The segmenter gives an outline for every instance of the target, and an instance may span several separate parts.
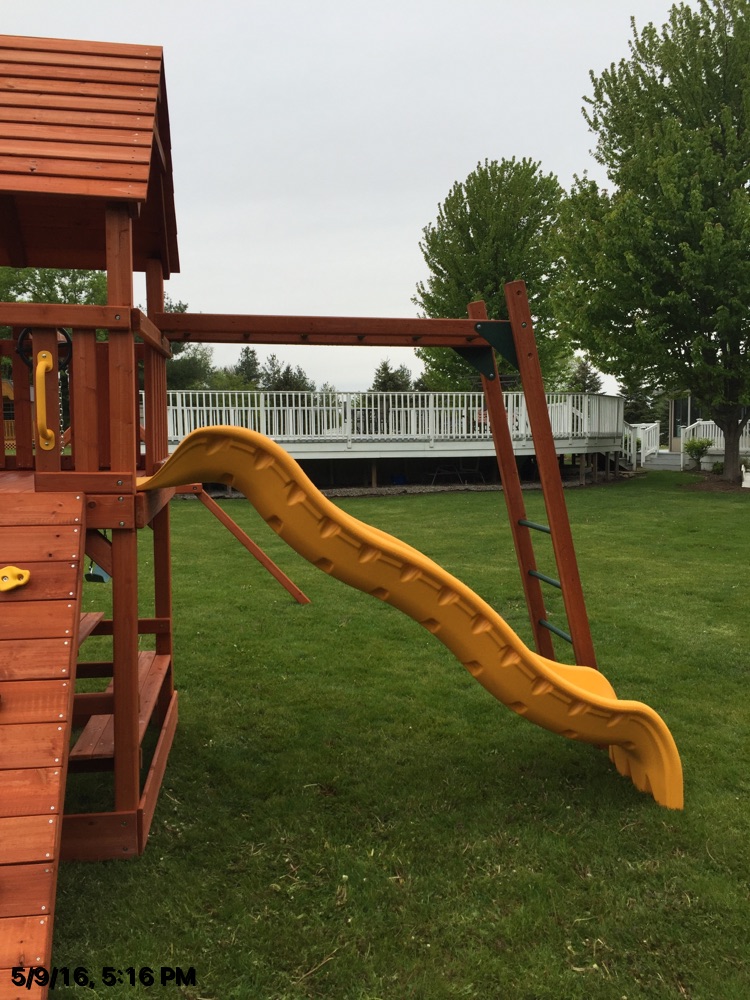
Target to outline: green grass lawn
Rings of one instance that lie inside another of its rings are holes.
[[[331,580],[285,547],[244,501],[227,501],[227,509],[313,600],[299,607],[195,500],[173,502],[176,655],[181,718],[147,852],[137,861],[61,866],[53,960],[57,966],[195,967],[196,987],[59,989],[50,995],[123,998],[169,996],[200,1000],[435,1000],[475,997],[485,1000],[636,1000],[641,999],[746,1000],[750,993],[750,843],[748,720],[748,550],[750,546],[750,492],[708,493],[686,489],[695,476],[653,473],[624,483],[566,493],[600,666],[622,697],[645,701],[664,716],[682,754],[686,788],[685,812],[666,811],[619,776],[604,753],[536,729],[490,697],[431,635],[397,611]],[[502,497],[494,492],[445,494],[347,500],[345,510],[421,549],[485,597],[529,643],[530,631]],[[70,788],[68,809],[89,807],[90,787],[77,781]],[[536,544],[540,570],[554,571],[547,538]],[[544,519],[541,494],[526,494],[529,517]],[[100,604],[108,587],[86,587],[86,609]],[[565,624],[557,592],[549,598],[554,621]]]

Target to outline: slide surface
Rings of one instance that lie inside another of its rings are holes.
[[[681,760],[668,727],[654,710],[642,703],[618,699],[611,685],[598,670],[556,663],[531,651],[497,612],[461,582],[413,547],[343,512],[323,496],[284,449],[263,435],[239,427],[205,427],[188,436],[153,478],[138,480],[139,489],[147,490],[182,485],[195,481],[224,483],[242,491],[274,531],[309,562],[343,582],[392,605],[419,622],[441,641],[488,691],[514,711],[546,729],[572,739],[609,747],[610,756],[620,773],[630,777],[638,789],[651,793],[658,803],[678,810],[684,805]]]

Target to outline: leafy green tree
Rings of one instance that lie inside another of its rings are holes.
[[[389,360],[385,359],[378,366],[375,371],[372,384],[369,391],[384,392],[406,392],[413,389],[411,372],[406,365],[402,364],[397,368],[393,368]]]
[[[180,344],[178,351],[174,351],[178,344],[172,343],[173,357],[167,361],[167,387],[171,390],[203,390],[211,387],[214,369],[212,361],[212,349],[209,345],[198,343],[191,343],[187,345]]]
[[[289,364],[283,365],[275,354],[271,354],[260,369],[260,388],[269,391],[315,391],[316,387],[314,381],[308,377],[300,366],[293,367]]]
[[[566,266],[556,294],[556,312],[573,339],[588,351],[600,369],[621,378],[638,367],[657,374],[658,386],[669,392],[688,391],[709,414],[725,435],[724,478],[739,480],[739,439],[750,416],[750,239],[750,0],[699,0],[694,8],[683,3],[673,6],[667,23],[659,30],[651,24],[639,32],[633,21],[629,57],[591,79],[593,92],[583,113],[596,139],[595,157],[606,169],[613,189],[603,190],[589,177],[578,178],[562,213]]]
[[[464,182],[456,182],[439,208],[437,221],[424,227],[420,248],[430,273],[426,281],[418,283],[413,302],[429,317],[464,317],[469,301],[484,299],[490,318],[507,319],[504,284],[522,277],[527,285],[543,371],[550,386],[556,385],[572,351],[556,334],[548,299],[557,274],[555,235],[563,192],[554,174],[542,174],[539,162],[513,159],[480,163]],[[425,365],[425,384],[436,389],[471,389],[479,386],[479,374],[455,352],[436,348],[421,348],[416,352]],[[509,371],[507,364],[499,359],[501,371]]]
[[[104,305],[107,300],[107,279],[105,271],[40,268],[18,268],[2,267],[0,271],[0,301],[25,301],[41,303],[53,303],[95,305]]]

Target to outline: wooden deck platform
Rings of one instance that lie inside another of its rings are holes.
[[[0,550],[3,562],[31,571],[28,583],[13,590],[0,592],[0,999],[45,996],[41,987],[21,990],[11,984],[10,968],[20,965],[50,966],[52,929],[73,697],[74,679],[79,635],[81,572],[84,557],[83,496],[68,494],[11,493],[4,490],[0,504]]]

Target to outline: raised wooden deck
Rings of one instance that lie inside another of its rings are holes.
[[[10,969],[15,966],[50,966],[52,926],[59,854],[79,633],[81,582],[85,540],[83,495],[16,493],[4,491],[0,503],[0,550],[3,562],[31,571],[28,583],[13,590],[0,592],[0,1000],[19,997],[43,997],[47,991],[35,986],[30,991],[12,986]]]

